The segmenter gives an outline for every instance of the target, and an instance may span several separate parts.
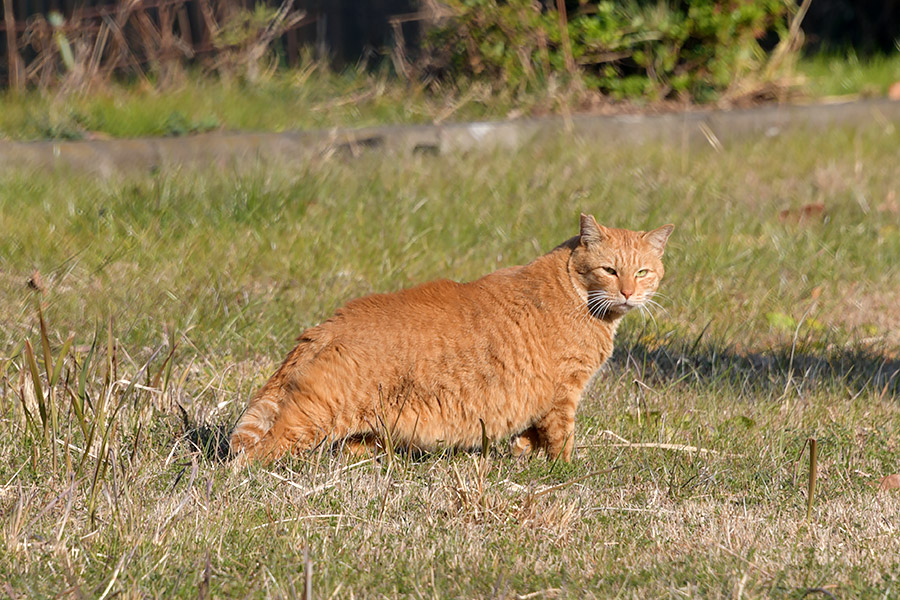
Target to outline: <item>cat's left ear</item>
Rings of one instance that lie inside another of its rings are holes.
[[[642,235],[642,238],[649,243],[652,247],[658,251],[660,256],[662,256],[668,239],[674,228],[673,224],[668,224],[654,230],[647,232]]]

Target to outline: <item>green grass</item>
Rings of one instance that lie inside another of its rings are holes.
[[[107,136],[126,137],[182,135],[218,129],[248,131],[275,131],[337,127],[359,127],[392,123],[424,123],[448,119],[475,119],[487,116],[502,117],[510,108],[510,103],[474,86],[462,96],[427,94],[421,85],[403,82],[385,75],[352,70],[339,74],[311,67],[280,72],[252,85],[239,79],[224,79],[188,73],[182,83],[161,89],[149,84],[112,84],[88,92],[53,95],[35,91],[0,94],[0,139],[31,140],[49,138],[78,139]]]
[[[619,147],[561,141],[511,152],[388,159],[371,153],[358,159],[322,158],[290,169],[261,165],[249,171],[176,171],[98,180],[72,174],[17,173],[0,175],[0,373],[0,580],[19,597],[300,597],[309,571],[315,597],[615,597],[798,598],[820,587],[839,597],[892,597],[900,585],[900,543],[893,526],[900,517],[900,493],[875,491],[874,483],[898,470],[899,376],[900,213],[895,158],[900,132],[872,129],[793,133],[775,140],[752,140],[724,148]],[[351,298],[441,277],[468,280],[497,268],[527,261],[575,233],[582,209],[607,224],[640,229],[675,222],[662,289],[665,311],[625,318],[614,358],[590,388],[578,412],[576,460],[570,465],[514,460],[501,442],[488,455],[448,452],[363,463],[324,451],[237,473],[214,459],[217,440],[305,328]],[[811,523],[806,521],[806,455],[799,454],[807,437],[819,439],[819,476]],[[75,334],[50,395],[46,362],[56,363],[70,332]],[[824,201],[825,217],[797,222],[793,210]],[[46,321],[47,362],[36,307],[40,299]],[[41,273],[43,293],[26,286],[35,268]],[[27,338],[35,351],[33,364],[21,346]],[[676,449],[621,445],[631,443],[676,445]]]
[[[289,71],[280,71],[252,85],[237,78],[220,79],[187,72],[181,82],[161,89],[149,83],[113,83],[87,92],[52,95],[34,91],[18,94],[0,94],[0,140],[72,139],[182,135],[220,129],[235,131],[278,131],[397,124],[431,123],[452,120],[505,119],[510,117],[577,112],[598,102],[607,109],[616,110],[605,102],[569,88],[539,90],[529,94],[492,90],[486,82],[465,83],[430,92],[421,84],[401,81],[385,72],[369,73],[358,69],[337,73],[313,66]],[[852,55],[827,54],[800,59],[797,70],[804,80],[799,89],[800,94],[814,99],[838,95],[884,96],[890,83],[900,80],[900,52],[862,59]]]
[[[798,63],[798,70],[806,79],[806,87],[811,95],[819,97],[854,95],[881,97],[885,95],[889,87],[900,80],[900,49],[886,55],[877,55],[860,58],[855,52],[839,53],[825,53],[805,58]]]

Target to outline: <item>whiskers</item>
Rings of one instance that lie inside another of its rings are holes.
[[[637,305],[640,310],[645,323],[646,323],[646,318],[649,316],[657,330],[659,326],[651,309],[655,308],[661,311],[666,311],[666,308],[652,298],[657,295],[664,298],[664,296],[654,293],[650,293],[643,297]]]
[[[646,324],[646,317],[649,316],[655,327],[658,329],[658,324],[655,317],[651,311],[645,303],[640,303],[636,305],[640,310],[643,319]]]
[[[611,306],[617,302],[610,296],[610,294],[602,290],[594,290],[592,291],[588,291],[588,296],[587,309],[589,313],[602,318],[605,316]]]
[[[572,310],[572,315],[576,317],[577,324],[580,325],[587,323],[591,318],[601,318],[605,317],[610,308],[617,303],[607,292],[600,290],[589,290],[587,293],[588,298],[586,303],[579,303],[576,308]]]
[[[577,325],[585,324],[592,318],[604,319],[612,307],[620,304],[621,299],[618,295],[602,290],[588,290],[587,295],[587,302],[579,304],[569,312],[576,320]],[[655,293],[649,293],[639,298],[634,298],[634,303],[629,305],[633,308],[638,308],[644,321],[650,320],[658,329],[658,323],[653,312],[666,310],[667,309],[654,299]]]
[[[666,296],[657,292],[653,292],[646,295],[646,296],[643,300],[643,304],[659,309],[660,311],[667,312],[667,309],[661,304],[654,299],[656,296],[665,300],[671,300]]]

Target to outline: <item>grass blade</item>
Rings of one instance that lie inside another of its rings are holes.
[[[9,366],[13,361],[22,351],[25,342],[21,342],[15,349],[12,353],[9,358],[5,359],[0,362],[0,380],[3,380],[6,375]]]
[[[115,344],[113,334],[113,318],[111,313],[108,320],[107,339],[107,367],[106,382],[109,386],[117,379],[116,374],[117,369],[115,367],[116,358],[115,355]]]
[[[808,485],[807,512],[806,522],[811,521],[811,515],[814,502],[814,498],[816,486],[817,472],[817,440],[814,438],[809,438],[809,454],[810,460],[809,464]]]
[[[164,346],[159,346],[151,355],[141,368],[130,380],[122,396],[123,401],[132,391],[142,376],[148,371],[150,364],[156,357]],[[119,408],[124,402],[119,402],[113,414],[114,415],[118,412]]]
[[[109,442],[113,438],[117,423],[115,420],[111,420],[108,426],[103,433],[101,443],[98,459],[94,472],[92,480],[88,503],[88,514],[92,521],[96,518],[96,502],[100,489],[100,484],[103,480],[110,459],[109,452]],[[88,456],[86,451],[85,456]]]
[[[85,402],[91,403],[89,399],[86,395],[86,386],[87,378],[92,360],[96,349],[99,336],[99,331],[96,331],[90,349],[83,363],[78,376],[78,385],[77,394],[83,408]]]
[[[79,426],[85,438],[88,436],[88,427],[83,408],[83,402],[76,392],[67,386],[66,389],[68,392],[70,399],[72,408]]]
[[[39,372],[33,349],[29,340],[25,340],[25,347],[26,362],[31,375],[35,396],[37,401],[39,414],[41,419],[42,430],[46,435],[48,420],[48,414],[46,406]]]
[[[24,390],[21,390],[19,395],[22,406],[26,420],[26,429],[30,429],[32,431],[37,435],[38,426],[33,417],[27,406],[27,403],[25,397]]]
[[[49,337],[47,333],[47,329],[40,302],[38,302],[38,310],[40,329],[40,335],[44,359],[45,370],[49,382],[50,375],[53,370],[53,365],[50,347]]]
[[[73,343],[74,339],[74,332],[71,332],[68,337],[62,348],[56,361],[55,366],[50,377],[49,385],[51,388],[55,386],[60,376],[64,362],[65,355],[66,355]]]
[[[160,381],[165,373],[165,381],[167,382],[170,376],[171,370],[171,360],[178,346],[177,342],[173,344],[170,340],[170,347],[171,349],[157,373],[152,380],[151,387],[158,388]]]

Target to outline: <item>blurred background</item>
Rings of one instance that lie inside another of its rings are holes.
[[[23,93],[35,90],[96,92],[124,86],[123,96],[153,90],[171,92],[187,81],[214,87],[223,81],[236,81],[269,91],[268,102],[282,108],[292,84],[295,96],[330,95],[366,87],[373,77],[378,80],[376,95],[402,95],[407,102],[380,103],[361,92],[353,101],[361,113],[355,121],[336,115],[315,120],[298,115],[291,121],[276,109],[268,122],[228,114],[229,98],[222,109],[204,111],[185,100],[181,111],[128,133],[174,133],[221,128],[281,128],[365,122],[426,122],[457,118],[535,115],[564,111],[615,111],[631,105],[713,104],[728,106],[793,98],[856,94],[875,96],[887,94],[897,75],[900,2],[747,0],[689,2],[569,0],[381,0],[372,2],[296,0],[277,2],[193,0],[135,0],[111,2],[4,0],[0,24],[0,86]],[[17,128],[0,118],[0,133],[12,138],[78,137],[80,130],[118,134],[115,114],[106,114],[107,124],[91,114],[90,101],[83,100],[46,119],[42,131]]]

